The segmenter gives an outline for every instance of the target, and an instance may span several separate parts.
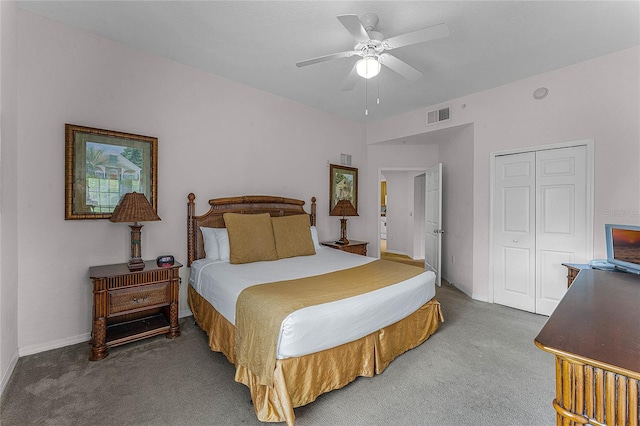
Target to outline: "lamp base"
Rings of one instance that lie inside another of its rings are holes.
[[[338,244],[347,245],[349,244],[349,240],[347,238],[347,219],[343,217],[343,218],[340,219],[341,223],[341,238],[335,242]]]
[[[141,256],[141,228],[144,226],[137,223],[130,225],[131,231],[131,252],[130,259],[128,263],[128,267],[130,271],[136,271],[144,269],[145,265],[143,260]]]
[[[131,258],[127,265],[129,270],[132,271],[138,271],[144,269],[145,265],[144,261],[140,258]]]

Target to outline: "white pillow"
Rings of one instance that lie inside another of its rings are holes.
[[[311,234],[314,246],[314,247],[316,250],[316,251],[321,248],[320,244],[319,243],[318,235],[316,226],[311,226]]]
[[[204,244],[204,249],[206,254],[206,258],[214,260],[220,260],[219,243],[218,245],[217,237],[216,228],[200,227],[203,236]]]
[[[228,233],[226,228],[214,228],[215,233],[219,251],[219,260],[224,261],[230,261],[230,250]]]

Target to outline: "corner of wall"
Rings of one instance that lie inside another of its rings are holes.
[[[16,199],[18,191],[17,174],[17,27],[17,5],[15,1],[0,1],[0,114],[1,118],[0,125],[1,176],[0,201],[0,318],[0,390],[2,394],[18,362],[17,311],[18,289],[17,256],[18,236],[16,227],[18,215]]]
[[[9,363],[7,368],[3,374],[0,383],[0,395],[4,397],[4,392],[9,381],[17,364],[18,358],[19,360],[18,350],[16,349]]]

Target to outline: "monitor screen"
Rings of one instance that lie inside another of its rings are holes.
[[[640,273],[640,226],[626,225],[605,225],[606,231],[607,253],[607,261],[619,268],[633,272]]]

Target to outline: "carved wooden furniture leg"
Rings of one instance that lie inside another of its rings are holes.
[[[100,318],[94,319],[93,324],[93,334],[91,355],[89,359],[92,361],[96,361],[105,358],[108,354],[106,343],[106,320],[105,316]]]

